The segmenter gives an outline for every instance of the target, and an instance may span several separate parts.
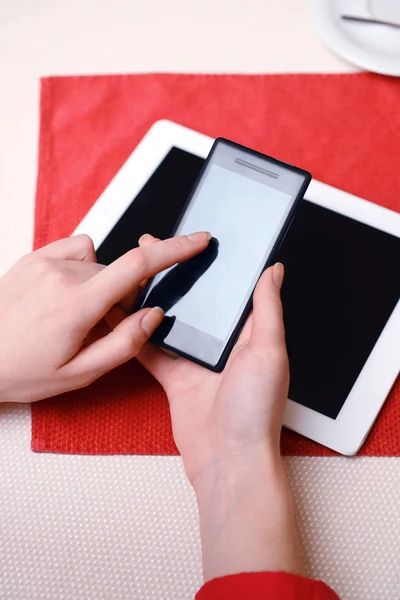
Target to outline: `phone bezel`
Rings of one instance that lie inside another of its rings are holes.
[[[219,145],[223,144],[241,152],[250,157],[256,157],[274,164],[282,168],[299,174],[304,180],[297,194],[294,198],[291,209],[287,216],[262,270],[261,274],[274,263],[274,259],[286,235],[300,202],[303,198],[312,178],[311,174],[307,171],[251,149],[222,137],[217,137],[214,142],[189,195],[181,211],[171,235],[175,235],[179,229],[198,187],[201,183]],[[216,364],[209,363],[177,347],[162,341],[157,341],[157,345],[169,351],[173,352],[214,372],[221,372],[225,366],[247,318],[251,310],[254,288],[230,336],[226,341],[220,356]],[[153,279],[150,279],[144,291],[144,297],[152,284]]]

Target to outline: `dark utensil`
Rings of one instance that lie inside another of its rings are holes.
[[[400,23],[398,23],[387,21],[372,18],[364,17],[360,17],[348,15],[341,15],[341,18],[344,20],[355,22],[374,24],[383,25],[400,29]]]

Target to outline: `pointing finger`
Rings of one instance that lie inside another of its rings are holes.
[[[211,238],[211,234],[203,231],[185,236],[181,236],[156,243],[140,248],[135,248],[118,259],[93,278],[82,285],[82,296],[81,317],[84,324],[90,327],[96,323],[109,311],[111,307],[137,290],[141,282],[174,265],[195,256],[206,248]]]

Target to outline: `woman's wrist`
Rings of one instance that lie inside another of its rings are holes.
[[[262,447],[243,453],[235,459],[216,459],[203,475],[197,478],[194,484],[199,510],[203,557],[204,577],[206,581],[218,577],[239,572],[258,571],[284,571],[304,575],[304,570],[296,530],[291,494],[282,461],[276,445]]]
[[[279,442],[271,441],[266,441],[256,446],[245,448],[238,447],[235,451],[231,451],[215,455],[206,464],[191,480],[199,505],[206,504],[210,495],[218,489],[223,489],[227,494],[230,489],[234,493],[239,486],[247,485],[252,486],[254,482],[259,480],[262,473],[273,471],[282,467]]]

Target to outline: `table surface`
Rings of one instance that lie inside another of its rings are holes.
[[[39,76],[58,74],[121,73],[153,71],[211,72],[347,72],[355,69],[335,57],[316,37],[307,0],[218,0],[206,0],[196,3],[185,0],[112,0],[71,0],[62,3],[51,0],[0,0],[0,75],[2,83],[0,98],[0,274],[31,248],[38,137]],[[3,405],[0,409],[0,600],[67,599],[191,599],[201,583],[201,558],[195,498],[184,476],[180,457],[92,457],[31,454],[30,448],[30,407]],[[340,593],[343,600],[394,600],[400,596],[400,461],[393,458],[289,458],[285,460],[299,517],[299,525],[310,574],[326,580]]]

